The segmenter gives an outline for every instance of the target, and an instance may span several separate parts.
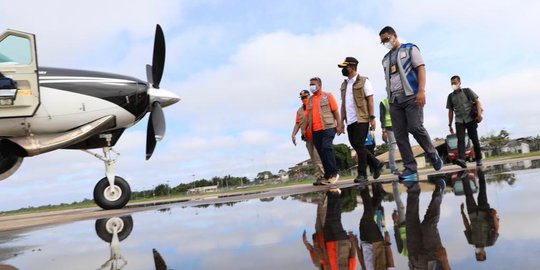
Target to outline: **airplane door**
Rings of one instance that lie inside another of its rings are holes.
[[[38,76],[38,65],[35,38],[33,34],[26,33],[9,29],[0,35],[0,118],[15,117],[29,117],[34,115],[40,103]],[[3,79],[1,75],[5,76]]]

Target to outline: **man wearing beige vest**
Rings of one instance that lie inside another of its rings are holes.
[[[292,142],[296,147],[296,136],[299,130],[301,131],[301,139],[306,142],[306,147],[308,151],[310,157],[310,161],[315,170],[315,174],[316,180],[312,185],[322,185],[321,181],[324,175],[323,166],[317,151],[314,146],[312,138],[312,134],[311,129],[308,128],[307,119],[308,114],[307,109],[308,101],[310,94],[308,90],[302,90],[300,93],[300,97],[302,104],[298,109],[296,115],[296,119],[292,134]]]
[[[358,174],[354,181],[356,183],[367,183],[367,173],[366,168],[368,163],[373,165],[374,170],[373,177],[375,179],[379,178],[384,163],[380,162],[372,153],[366,150],[365,144],[368,128],[375,131],[376,123],[374,114],[373,91],[373,87],[367,77],[361,76],[357,73],[357,69],[358,61],[353,57],[346,57],[343,63],[338,64],[338,67],[342,68],[342,75],[346,77],[341,86],[341,123],[346,122],[349,141],[356,152],[358,157],[358,165],[357,170]]]

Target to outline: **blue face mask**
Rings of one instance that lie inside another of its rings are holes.
[[[311,93],[315,93],[317,90],[316,85],[310,85],[310,91]]]

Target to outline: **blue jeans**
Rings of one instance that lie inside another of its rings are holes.
[[[336,132],[336,128],[332,128],[313,132],[313,141],[315,148],[316,148],[324,168],[324,178],[328,179],[332,177],[337,174],[337,168],[333,146],[333,140],[335,136]]]

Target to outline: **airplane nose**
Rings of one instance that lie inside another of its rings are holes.
[[[150,104],[151,104],[156,101],[158,101],[162,107],[164,107],[177,103],[180,99],[181,98],[172,92],[161,88],[160,89],[156,89],[152,87],[151,86],[148,90],[148,94],[150,98]]]

